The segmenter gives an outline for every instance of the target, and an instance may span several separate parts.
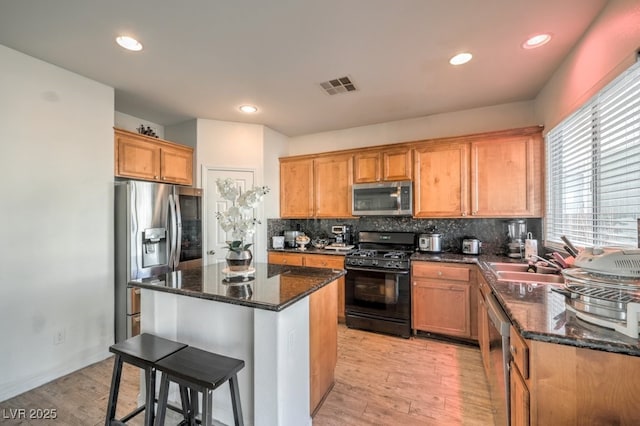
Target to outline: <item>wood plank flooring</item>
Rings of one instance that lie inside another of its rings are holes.
[[[338,328],[338,359],[335,385],[313,419],[313,426],[372,425],[494,425],[490,406],[488,389],[478,348],[421,338],[405,339],[348,329],[341,324]],[[112,357],[6,401],[0,403],[0,423],[10,425],[103,425],[110,383],[113,361]],[[125,365],[117,415],[122,416],[133,409],[139,387],[139,369]],[[56,409],[56,420],[10,419],[11,409]],[[129,423],[136,426],[142,424],[142,414]]]
[[[338,356],[335,385],[314,418],[313,426],[354,425],[494,425],[491,409],[488,388],[478,348],[433,340],[420,337],[405,339],[348,329],[342,325],[339,329]]]

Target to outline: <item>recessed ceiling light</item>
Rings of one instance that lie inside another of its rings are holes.
[[[252,105],[243,105],[239,107],[240,111],[244,112],[245,113],[253,113],[257,112],[258,108]]]
[[[134,51],[138,51],[142,50],[143,47],[141,43],[135,39],[131,37],[127,36],[119,36],[116,38],[116,42],[122,47],[128,50]]]
[[[525,41],[521,46],[526,49],[531,49],[539,47],[547,43],[551,40],[551,34],[538,34],[531,37]]]
[[[460,65],[464,64],[468,62],[472,59],[473,55],[469,53],[464,52],[466,53],[461,53],[456,55],[450,59],[449,63],[453,65]]]

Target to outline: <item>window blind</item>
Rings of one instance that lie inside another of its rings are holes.
[[[578,246],[637,246],[637,220],[640,216],[640,60],[599,92],[582,107],[549,132],[546,137],[546,158],[547,162],[545,236],[547,244],[557,243],[562,246],[560,236],[565,235]]]

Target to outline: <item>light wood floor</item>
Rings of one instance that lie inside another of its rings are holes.
[[[334,387],[313,419],[313,426],[374,425],[494,425],[490,407],[487,383],[483,372],[480,354],[477,348],[420,338],[405,339],[354,330],[339,325],[339,354]],[[103,425],[114,358],[109,358],[6,401],[0,403],[0,423],[10,425]],[[133,409],[138,391],[139,369],[125,365],[117,415],[122,416]],[[10,409],[57,409],[57,419],[48,421],[31,419],[10,420]],[[142,424],[142,415],[130,423],[136,425]]]

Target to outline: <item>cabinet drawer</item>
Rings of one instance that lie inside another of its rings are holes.
[[[529,352],[527,344],[520,336],[515,328],[511,327],[510,332],[510,352],[514,363],[517,367],[524,379],[529,379]]]
[[[291,253],[278,253],[270,252],[268,255],[268,263],[287,265],[302,266],[303,264],[303,255],[299,254]]]
[[[468,282],[470,279],[470,272],[469,268],[450,266],[438,265],[440,264],[425,262],[414,262],[412,266],[412,273],[414,277],[451,280]]]
[[[321,255],[309,254],[305,256],[305,266],[314,267],[327,268],[344,269],[344,257],[336,255]]]

